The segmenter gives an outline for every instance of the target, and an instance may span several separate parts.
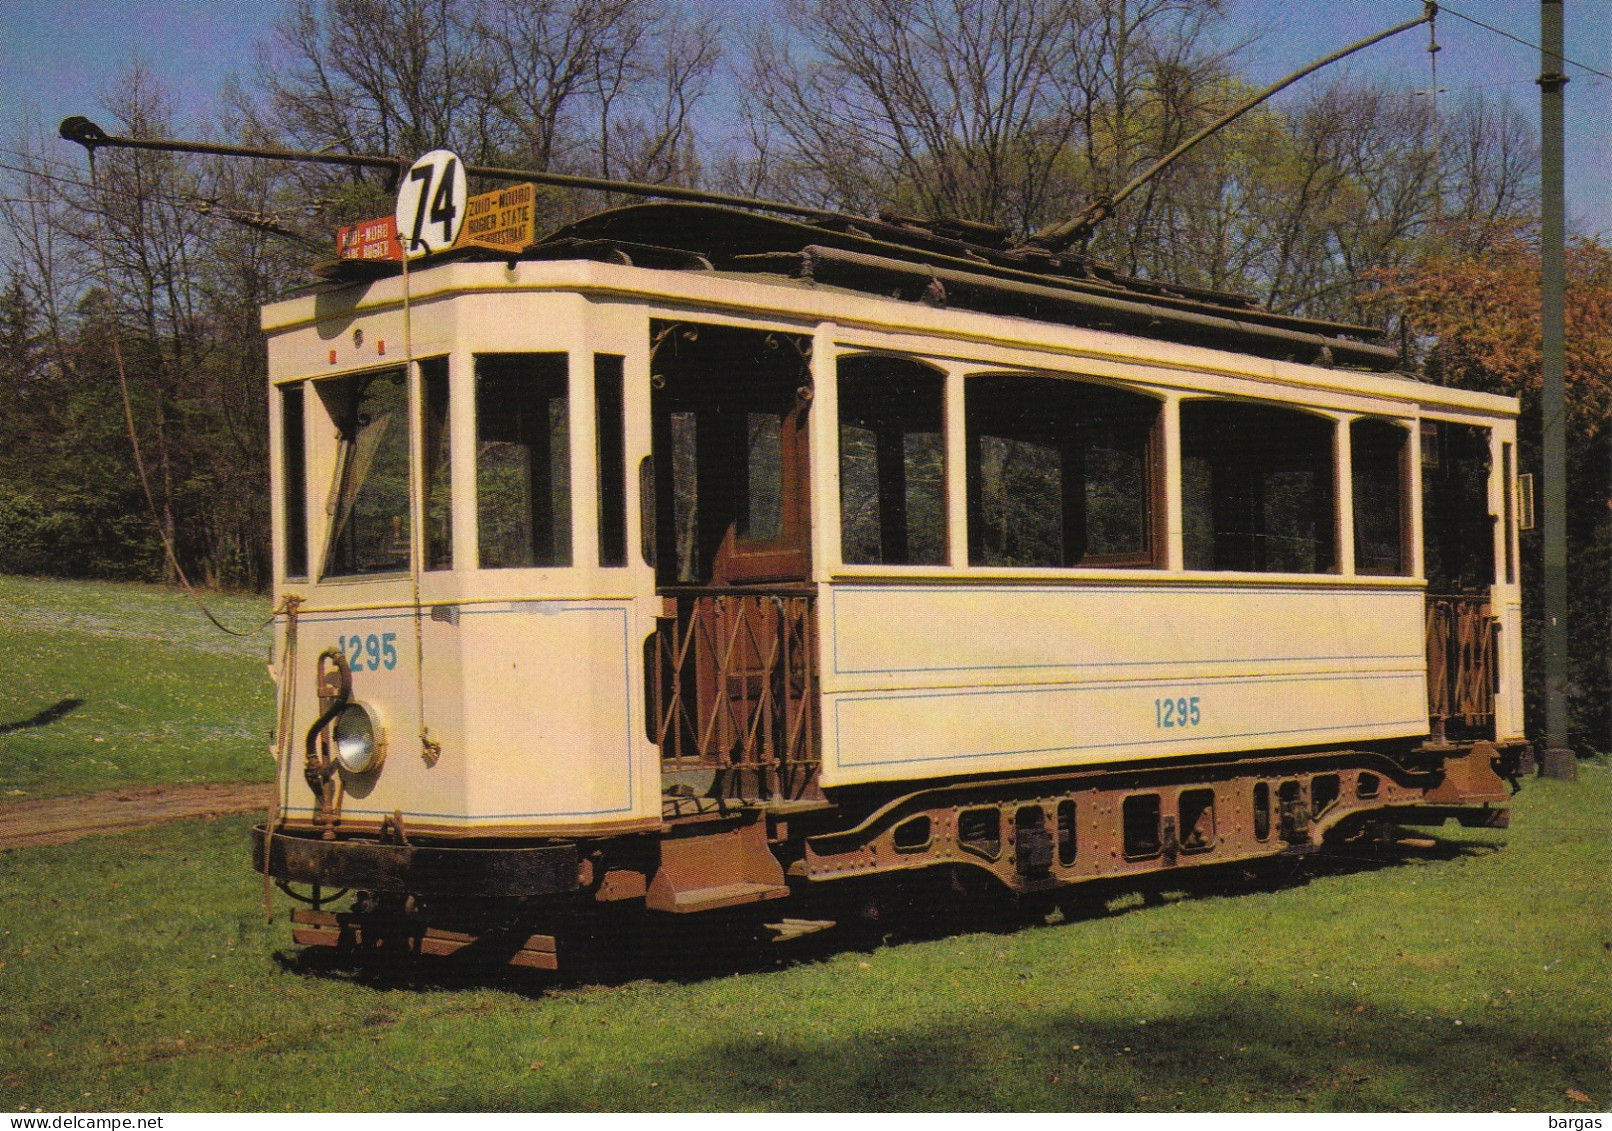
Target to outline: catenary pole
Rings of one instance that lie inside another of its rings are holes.
[[[1545,749],[1541,770],[1545,776],[1570,780],[1576,777],[1576,758],[1569,745],[1567,634],[1565,367],[1565,286],[1564,255],[1565,227],[1563,89],[1568,80],[1563,71],[1563,0],[1541,0],[1541,98],[1542,412],[1545,700]]]

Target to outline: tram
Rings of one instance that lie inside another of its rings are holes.
[[[1273,314],[1240,297],[1128,278],[1090,257],[1013,249],[997,228],[906,217],[799,222],[703,204],[651,203],[605,211],[512,252],[465,248],[412,263],[343,261],[316,292],[268,306],[280,764],[275,811],[255,835],[255,867],[286,884],[315,885],[316,904],[294,914],[298,943],[449,954],[498,936],[512,963],[555,969],[562,949],[551,927],[567,907],[607,904],[678,916],[777,900],[780,915],[814,887],[923,869],[1023,895],[1103,879],[1300,854],[1385,823],[1503,825],[1523,739],[1515,399],[1436,386],[1405,376],[1375,329]]]

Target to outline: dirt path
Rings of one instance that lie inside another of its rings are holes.
[[[87,836],[121,832],[186,818],[212,817],[249,812],[266,813],[274,788],[266,782],[185,786],[159,786],[127,788],[88,795],[48,798],[0,805],[0,850],[65,843]]]

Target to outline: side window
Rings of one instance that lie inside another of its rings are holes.
[[[308,577],[306,453],[304,410],[304,384],[281,386],[281,497],[283,528],[283,571],[286,578],[304,578]]]
[[[330,503],[331,531],[323,568],[323,577],[357,576],[407,571],[410,563],[409,456],[408,394],[405,370],[399,368],[319,381],[315,385],[338,434],[337,473],[334,493]]]
[[[448,360],[442,356],[421,361],[420,368],[423,409],[422,438],[424,448],[423,487],[423,508],[425,528],[425,568],[429,570],[453,568]]]
[[[975,377],[966,382],[970,564],[1000,566],[1142,566],[1156,564],[1154,470],[1160,402],[1146,396],[1073,380],[1035,377]]]
[[[601,566],[625,566],[627,553],[626,490],[624,401],[624,360],[620,355],[595,354],[594,359],[598,511],[598,538],[599,562]]]
[[[1429,594],[1452,595],[1480,592],[1492,585],[1495,579],[1494,529],[1487,492],[1491,469],[1490,434],[1487,428],[1440,421],[1424,421],[1422,441],[1422,496],[1425,563]]]
[[[1404,428],[1386,421],[1362,419],[1351,422],[1350,429],[1356,573],[1363,575],[1404,575],[1409,569],[1407,518],[1408,478],[1408,433]]]
[[[476,359],[476,476],[479,566],[497,568],[571,565],[571,535],[570,444],[567,354],[560,353],[478,355]]]
[[[842,559],[855,564],[942,564],[947,557],[943,419],[944,377],[917,363],[891,358],[862,356],[842,359],[838,365]]]
[[[1336,428],[1331,420],[1275,406],[1207,400],[1184,402],[1181,407],[1182,483],[1185,564],[1188,569],[1294,573],[1324,573],[1336,568],[1333,440]]]

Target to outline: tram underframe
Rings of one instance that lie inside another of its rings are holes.
[[[362,890],[352,911],[336,913],[316,904],[293,912],[295,942],[352,953],[456,956],[549,970],[560,968],[562,923],[587,905],[682,914],[777,902],[785,910],[809,888],[832,889],[834,881],[929,869],[977,891],[982,885],[1023,897],[1093,881],[1136,879],[1193,868],[1309,854],[1341,835],[1384,833],[1399,825],[1507,826],[1509,790],[1503,776],[1514,776],[1520,749],[1477,743],[1416,749],[1406,760],[1364,750],[1286,753],[1187,766],[1089,770],[960,783],[922,789],[863,806],[864,818],[847,828],[847,809],[831,800],[738,803],[669,820],[661,833],[541,846],[549,852],[564,847],[575,872],[555,877],[546,898],[501,899],[487,891],[479,901],[422,897],[403,890]],[[779,910],[778,941],[832,926],[832,922],[789,918]],[[505,855],[539,848],[523,845],[487,850]],[[319,850],[341,854],[340,842],[319,842]],[[274,864],[288,858],[277,842]]]
[[[1317,752],[1241,759],[1204,766],[1085,772],[926,789],[889,801],[852,829],[805,837],[802,855],[789,874],[823,880],[952,864],[988,872],[1014,893],[1040,892],[1083,881],[1317,851],[1327,837],[1373,824],[1440,824],[1453,817],[1468,825],[1505,827],[1510,792],[1503,777],[1517,755],[1482,742],[1433,752],[1424,770],[1410,771],[1383,755],[1358,751]]]

